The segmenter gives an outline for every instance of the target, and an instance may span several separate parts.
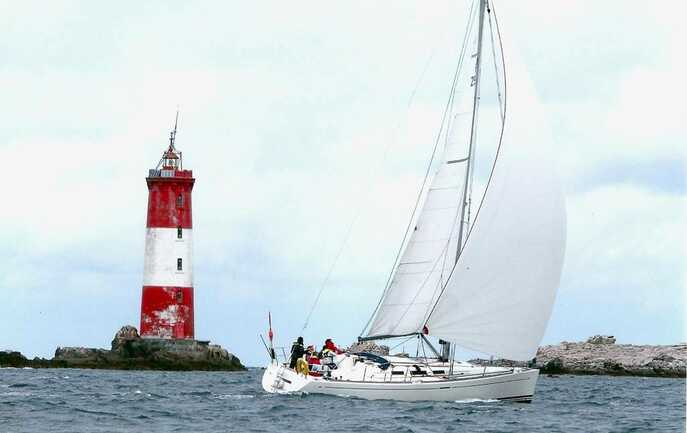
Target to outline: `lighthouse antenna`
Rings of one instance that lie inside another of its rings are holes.
[[[170,148],[175,150],[174,146],[177,130],[179,112],[179,108],[177,106],[174,128],[172,132],[170,132]]]

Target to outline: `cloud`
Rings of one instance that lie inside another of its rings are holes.
[[[308,331],[312,341],[333,335],[343,344],[356,336],[380,295],[413,204],[438,127],[462,35],[462,14],[469,3],[444,2],[420,9],[414,2],[381,3],[357,2],[322,7],[322,3],[247,5],[219,3],[190,7],[179,4],[115,6],[60,1],[46,6],[24,1],[8,6],[0,18],[1,99],[0,158],[12,187],[5,188],[0,213],[0,291],[10,294],[0,308],[0,326],[17,331],[2,334],[1,346],[47,355],[59,344],[106,345],[119,325],[137,322],[143,250],[147,169],[155,165],[165,144],[177,104],[182,108],[178,138],[186,166],[195,172],[194,209],[198,335],[226,344],[253,365],[264,359],[255,333],[264,328],[265,310],[272,309],[284,341],[298,333],[313,299],[355,219],[352,231]],[[684,337],[678,316],[685,308],[669,304],[684,288],[684,140],[683,27],[676,24],[682,4],[657,6],[583,2],[541,6],[540,2],[498,3],[499,18],[534,82],[533,94],[551,121],[555,147],[568,198],[569,242],[564,279],[547,339],[564,339],[593,322],[595,334],[640,311],[647,341],[659,333],[663,342]],[[613,317],[590,319],[607,305],[619,305]],[[485,96],[483,120],[495,119],[492,105]],[[661,331],[652,323],[661,315]]]
[[[681,275],[686,255],[687,236],[682,222],[686,216],[687,208],[684,197],[668,193],[658,194],[656,192],[619,183],[576,195],[568,202],[569,244],[564,283],[569,290],[583,290],[596,291],[598,297],[606,293],[613,297],[619,290],[631,297],[635,294],[641,296],[659,291],[668,291],[674,297],[657,297],[657,301],[671,303],[682,291],[684,282]]]

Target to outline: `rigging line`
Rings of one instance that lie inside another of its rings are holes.
[[[447,279],[447,283],[454,272],[463,253],[466,248],[471,236],[473,230],[475,226],[493,178],[497,162],[501,151],[506,124],[507,106],[507,79],[505,59],[501,33],[495,8],[493,4],[493,0],[491,0],[489,13],[493,12],[495,25],[501,54],[501,59],[503,75],[503,113],[504,115],[495,156],[482,198],[476,212],[473,225],[469,228],[465,242],[465,246],[460,252],[453,268]],[[425,322],[425,326],[430,319],[436,308],[441,298],[445,292],[446,284],[442,289],[436,301]]]
[[[346,246],[354,225],[358,219],[361,213],[362,205],[358,210],[354,218],[350,223],[345,234],[344,241],[341,245],[334,260],[331,265],[321,286],[319,290],[311,308],[307,316],[304,324],[301,330],[301,334],[307,327],[310,319],[326,286],[327,285],[335,267],[344,250]]]
[[[391,354],[391,351],[406,343],[417,336],[413,335],[411,335],[411,336],[389,349],[389,354]]]
[[[428,362],[424,346],[424,341],[422,338],[418,341],[420,341],[422,349],[423,357],[425,361],[425,364],[428,365]]]
[[[359,334],[363,335],[375,316],[391,286],[392,278],[401,254],[404,248],[408,234],[416,213],[431,168],[446,120],[449,107],[451,107],[455,86],[462,67],[462,58],[463,60],[468,37],[471,27],[473,11],[475,3],[473,1],[468,17],[468,21],[466,27],[466,33],[464,37],[458,64],[454,75],[450,94],[444,112],[429,163],[428,163],[424,178],[420,189],[409,221],[400,245],[395,257],[390,273],[385,284],[385,288],[372,314]]]
[[[462,68],[467,50],[467,46],[475,21],[473,15],[477,13],[477,8],[475,8],[475,2],[473,1],[468,17],[468,21],[466,25],[466,30],[461,47],[458,64],[459,71],[458,75],[462,72]],[[450,137],[450,132],[452,127],[452,123],[454,119],[453,112],[453,108],[455,100],[455,91],[458,80],[455,79],[450,94],[450,99],[449,114],[446,129],[444,144],[445,150],[448,146],[448,142]]]
[[[415,97],[416,93],[420,86],[423,81],[430,64],[434,57],[435,53],[435,49],[434,48],[427,60],[419,78],[417,81],[415,86],[409,97],[406,107],[406,110],[409,110]],[[396,128],[398,129],[400,126],[400,121]]]
[[[301,333],[305,330],[323,292],[344,249],[347,244],[354,225],[357,221],[362,213],[363,203],[367,202],[373,188],[369,188],[361,201],[356,214],[348,227],[343,243],[336,256],[334,261],[330,267],[324,281],[319,290],[302,328]],[[429,56],[419,77],[408,99],[406,106],[406,111],[409,111],[414,101],[417,91],[423,82],[427,71],[434,57],[435,49],[433,49]],[[399,120],[394,130],[393,139],[387,142],[385,146],[380,160],[376,167],[371,169],[370,174],[367,178],[372,178],[375,173],[378,174],[382,165],[387,158],[391,143],[395,143],[401,124]]]
[[[504,121],[503,104],[500,84],[498,66],[495,48],[494,37],[494,31],[493,33],[491,14],[488,14],[488,20],[490,31],[490,38],[492,54],[494,66],[497,91],[497,95],[499,103],[499,112],[501,123],[505,122]]]

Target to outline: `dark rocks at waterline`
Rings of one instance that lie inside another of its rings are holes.
[[[28,360],[18,352],[0,352],[0,367],[63,368],[126,369],[127,370],[170,370],[187,371],[192,370],[215,371],[237,371],[245,369],[238,358],[221,347],[205,341],[174,339],[161,339],[141,338],[135,327],[125,326],[118,331],[110,346],[112,350],[80,347],[58,347],[55,352],[55,356],[50,360],[39,358]]]
[[[605,375],[685,378],[687,374],[687,344],[669,345],[647,345],[615,344],[615,337],[597,335],[584,342],[563,342],[557,345],[551,345],[540,347],[534,362],[524,363],[502,360],[494,360],[492,365],[511,366],[532,366],[540,369],[542,374]],[[489,360],[472,360],[480,364],[489,363]]]
[[[0,351],[0,367],[7,367],[22,368],[26,367],[39,368],[66,367],[63,365],[53,365],[54,361],[36,357],[32,359],[27,359],[24,355],[17,351]]]

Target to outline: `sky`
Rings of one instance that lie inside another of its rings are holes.
[[[418,2],[132,2],[102,3],[79,1],[13,2],[0,1],[0,152],[5,182],[0,216],[0,349],[21,350],[25,355],[50,357],[58,346],[108,347],[115,332],[126,323],[138,326],[142,277],[147,192],[145,177],[164,151],[177,107],[181,110],[177,146],[184,154],[184,165],[194,171],[194,271],[196,336],[223,345],[251,366],[268,361],[258,335],[267,333],[267,312],[272,311],[277,344],[288,345],[300,332],[313,300],[335,263],[304,336],[316,344],[329,337],[344,345],[355,340],[377,303],[405,229],[440,122],[464,29],[468,0]],[[595,334],[615,335],[620,343],[672,344],[686,341],[687,173],[684,43],[687,33],[680,19],[687,11],[684,1],[580,1],[574,2],[496,2],[512,58],[521,59],[546,117],[567,206],[567,247],[561,284],[543,344],[580,340]]]

